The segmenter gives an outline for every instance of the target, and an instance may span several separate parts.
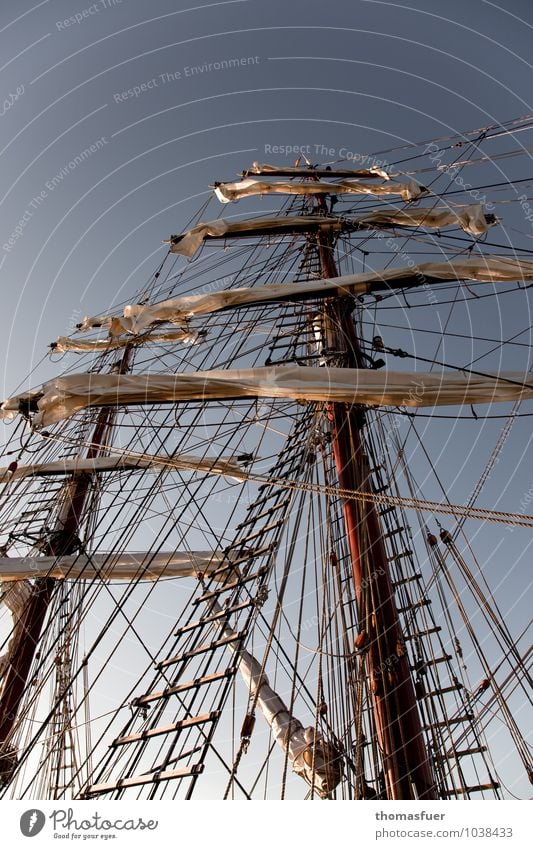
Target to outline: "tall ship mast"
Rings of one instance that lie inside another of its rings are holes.
[[[530,752],[522,730],[531,719],[530,653],[524,620],[525,562],[533,524],[523,497],[505,498],[506,486],[520,476],[532,391],[527,328],[508,329],[505,309],[523,310],[533,277],[532,254],[503,238],[500,208],[458,182],[463,169],[480,168],[480,147],[498,142],[501,125],[416,147],[398,163],[356,169],[301,160],[292,165],[253,163],[237,180],[218,181],[196,218],[166,240],[165,257],[135,297],[85,320],[50,344],[51,378],[13,393],[1,406],[8,432],[0,473],[0,572],[2,653],[0,659],[0,793],[6,798],[93,799],[294,799],[407,800],[523,798],[533,778]],[[516,199],[517,185],[495,189],[498,205]],[[501,320],[498,336],[491,320],[494,309]]]

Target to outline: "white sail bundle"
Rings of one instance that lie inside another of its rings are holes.
[[[67,474],[89,474],[140,469],[163,469],[198,472],[226,476],[238,481],[246,479],[247,475],[243,467],[236,457],[200,457],[184,454],[177,454],[170,456],[138,455],[125,452],[115,456],[107,456],[95,458],[67,458],[46,463],[27,465],[0,467],[0,484],[35,476],[47,476]]]
[[[228,556],[221,551],[206,551],[160,552],[156,554],[149,552],[116,552],[85,554],[79,553],[70,555],[54,556],[0,557],[0,578],[1,586],[15,582],[12,586],[32,588],[24,579],[45,578],[53,578],[58,580],[95,579],[106,581],[114,580],[127,581],[138,579],[146,581],[155,581],[161,578],[192,577],[208,576],[216,581],[224,583],[230,578],[234,578],[239,574],[228,562]],[[3,600],[7,605],[11,596],[9,587]],[[228,568],[222,568],[225,562]]]
[[[106,322],[109,326],[113,321],[116,327],[123,322],[129,333],[140,334],[155,323],[169,323],[183,326],[191,318],[207,315],[221,310],[272,302],[280,302],[315,297],[322,298],[346,295],[359,295],[388,290],[394,288],[427,285],[434,282],[467,280],[491,283],[521,281],[533,281],[533,261],[490,255],[485,257],[458,258],[451,262],[431,262],[323,279],[313,279],[291,283],[273,284],[247,288],[242,287],[174,298],[150,305],[129,305],[124,307],[124,317],[112,316],[86,317],[79,327],[80,331],[89,330]]]
[[[260,174],[269,174],[274,175],[281,171],[285,174],[293,174],[300,177],[305,170],[297,166],[289,167],[282,167],[265,164],[254,161],[251,168],[249,169],[249,173]],[[372,166],[367,169],[341,169],[341,173],[345,175],[349,172],[350,176],[367,178],[372,177],[380,177],[388,181],[393,176],[398,175],[391,175],[385,170],[377,166]],[[327,170],[333,177],[337,170],[318,168],[320,169],[309,169],[313,172]]]
[[[270,366],[249,369],[215,370],[194,373],[129,375],[107,374],[71,374],[48,381],[41,388],[6,399],[1,406],[0,418],[9,419],[19,414],[26,415],[34,414],[33,425],[39,428],[63,420],[88,407],[162,403],[181,401],[268,397],[307,401],[342,402],[375,406],[431,407],[447,405],[486,404],[533,398],[533,386],[528,381],[528,375],[521,372],[506,372],[488,376],[464,375],[454,372],[431,373],[292,366]]]
[[[405,227],[418,227],[428,229],[441,229],[447,227],[459,227],[471,235],[481,235],[497,222],[496,217],[485,214],[483,203],[462,207],[448,208],[401,210],[390,209],[373,211],[360,217],[329,217],[318,215],[294,216],[278,216],[266,218],[246,219],[232,222],[221,219],[209,222],[201,222],[185,233],[172,236],[169,241],[171,251],[191,258],[198,250],[207,238],[254,237],[265,235],[289,235],[295,233],[329,230],[337,233],[361,229]]]
[[[108,340],[96,340],[98,342],[105,341],[111,344],[115,340],[120,340],[120,347],[122,347],[121,337],[125,334],[129,334],[124,343],[134,342],[136,337],[142,332],[143,327],[137,323],[136,316],[143,313],[144,305],[132,304],[125,307],[122,316],[110,315],[85,316],[82,322],[76,326],[76,330],[82,333],[101,328],[107,328],[109,332]],[[186,327],[186,323],[175,321],[183,329],[177,333],[184,334],[186,339],[190,332]],[[75,344],[76,340],[69,337],[59,337],[57,341],[67,339]],[[182,341],[180,334],[175,341]]]
[[[57,353],[74,352],[81,353],[95,351],[104,351],[118,349],[134,344],[159,344],[167,342],[178,342],[187,346],[198,344],[200,334],[196,331],[188,330],[177,330],[164,333],[147,334],[134,340],[131,336],[121,337],[114,335],[104,340],[86,340],[61,336],[50,346]],[[133,332],[123,324],[123,319],[116,317],[114,324],[115,331],[120,325],[122,334]],[[88,328],[90,319],[86,319]]]
[[[487,232],[489,228],[499,223],[495,216],[486,216],[483,204],[476,204],[462,207],[443,209],[438,208],[434,209],[419,208],[404,210],[393,210],[375,211],[363,217],[360,221],[379,226],[421,227],[427,229],[442,229],[448,227],[459,227],[472,236],[480,236]]]
[[[76,330],[85,331],[96,328],[108,329],[110,337],[114,336],[118,336],[125,332],[131,332],[131,329],[122,318],[118,319],[118,325],[116,316],[108,315],[96,315],[98,316],[85,317],[81,323],[76,326]]]
[[[267,677],[262,671],[261,665],[255,657],[245,650],[238,651],[237,634],[228,627],[222,627],[221,631],[226,638],[235,634],[236,640],[227,644],[228,649],[237,656],[237,667],[249,691],[250,698],[255,700],[272,732],[273,737],[286,754],[294,772],[306,780],[322,798],[326,798],[335,788],[342,778],[339,753],[333,744],[326,740],[318,729],[306,727],[290,713],[281,697],[273,690]],[[221,613],[222,609],[216,602],[211,605],[211,612]]]
[[[428,190],[413,180],[403,183],[389,180],[382,185],[362,182],[355,180],[343,180],[336,183],[326,182],[320,180],[311,182],[267,182],[249,178],[236,182],[215,184],[215,193],[219,201],[223,203],[235,202],[245,197],[269,195],[273,194],[296,195],[345,194],[360,194],[376,196],[399,196],[406,202],[414,200],[429,194]]]
[[[306,216],[282,216],[244,220],[232,222],[221,219],[209,222],[202,222],[185,233],[172,236],[169,241],[171,251],[190,258],[198,251],[205,239],[210,238],[223,238],[233,236],[244,236],[279,235],[315,230],[326,228],[339,232],[343,229],[343,224],[340,219],[314,215]]]

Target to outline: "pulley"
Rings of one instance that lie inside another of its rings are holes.
[[[451,535],[448,530],[442,529],[441,529],[440,533],[440,537],[443,543],[449,545],[453,544],[453,539]]]
[[[256,718],[254,714],[248,713],[245,717],[242,724],[240,737],[243,745],[243,751],[246,752],[248,748],[253,731],[255,726]]]

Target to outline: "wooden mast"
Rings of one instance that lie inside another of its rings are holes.
[[[436,799],[437,794],[424,741],[407,655],[394,598],[389,566],[381,532],[379,516],[372,501],[361,503],[346,498],[343,505],[344,518],[358,607],[361,647],[367,654],[366,660],[372,694],[372,708],[378,741],[382,755],[386,798],[395,800]],[[371,487],[361,431],[364,425],[364,409],[341,403],[330,403],[327,408],[333,435],[332,445],[339,484],[343,490],[371,491]],[[367,365],[361,354],[352,313],[353,303],[351,298],[325,302],[328,319],[328,347],[343,352],[345,367],[363,368]],[[333,249],[333,237],[325,231],[318,236],[321,272],[324,279],[338,276]]]
[[[20,706],[26,689],[33,660],[35,656],[43,625],[56,583],[54,578],[39,578],[34,582],[29,601],[20,619],[20,637],[10,653],[8,669],[5,674],[0,696],[0,784],[9,782],[17,764],[15,754],[9,748],[9,738],[15,726]],[[92,478],[91,473],[74,474],[64,489],[65,500],[55,526],[41,552],[49,556],[62,556],[76,553],[79,544],[78,535]],[[97,457],[114,418],[114,411],[110,408],[101,408],[87,454],[88,459]],[[119,374],[128,371],[132,348],[128,347],[125,351],[118,367]]]

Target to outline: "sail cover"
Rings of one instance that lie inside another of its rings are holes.
[[[363,216],[354,218],[316,215],[298,216],[281,216],[266,218],[248,219],[232,222],[221,219],[209,222],[201,222],[186,233],[170,236],[170,251],[192,258],[206,239],[233,237],[245,237],[271,235],[287,235],[326,229],[337,233],[362,229],[401,227],[419,227],[437,229],[448,227],[460,227],[471,235],[481,235],[497,222],[493,215],[486,215],[482,204],[448,209],[379,210],[371,212]]]
[[[334,401],[377,406],[432,407],[446,405],[479,404],[520,400],[533,397],[533,385],[526,382],[529,377],[520,372],[507,372],[490,376],[464,375],[454,372],[429,373],[291,366],[272,366],[247,369],[159,375],[73,374],[51,380],[38,389],[8,399],[1,405],[1,417],[12,418],[17,414],[27,415],[34,414],[33,423],[35,427],[49,425],[69,417],[86,407],[160,403],[187,400],[208,400],[264,397],[311,401]]]
[[[339,753],[331,743],[323,738],[321,732],[313,727],[305,728],[301,722],[291,714],[280,696],[273,690],[267,677],[262,671],[261,665],[255,657],[245,650],[238,651],[239,644],[237,640],[226,644],[230,651],[237,656],[238,669],[248,689],[251,698],[256,699],[256,703],[272,731],[273,737],[287,755],[294,772],[304,778],[323,799],[331,793],[342,778]],[[238,636],[227,627],[222,627],[221,630],[225,637]],[[212,612],[221,613],[223,609],[215,602],[211,607]]]
[[[496,256],[456,259],[452,262],[427,263],[341,276],[327,279],[312,279],[300,282],[267,285],[248,288],[239,288],[179,297],[151,305],[132,304],[124,307],[124,317],[110,316],[85,317],[78,329],[83,332],[113,322],[117,332],[139,334],[155,322],[165,322],[182,325],[192,318],[227,309],[279,301],[367,294],[399,288],[428,285],[444,281],[470,280],[480,282],[492,282],[533,281],[533,261]]]
[[[215,184],[215,194],[222,203],[234,202],[249,196],[277,194],[296,195],[342,194],[346,193],[371,195],[376,196],[399,196],[405,201],[411,201],[428,194],[428,190],[413,180],[403,183],[388,180],[384,185],[366,183],[354,180],[346,180],[335,183],[321,181],[307,182],[266,182],[249,178],[238,182]]]
[[[164,577],[198,577],[202,575],[212,576],[214,580],[225,582],[231,576],[236,576],[236,570],[229,565],[224,569],[220,569],[223,563],[228,564],[228,557],[221,551],[187,551],[183,552],[161,552],[156,554],[145,552],[79,554],[57,557],[52,556],[0,557],[0,582],[17,582],[16,586],[25,587],[24,578],[49,578],[74,580],[79,578],[105,580],[128,580],[139,579],[152,581]],[[7,604],[13,593],[8,588],[6,596],[1,599]]]

